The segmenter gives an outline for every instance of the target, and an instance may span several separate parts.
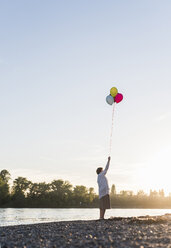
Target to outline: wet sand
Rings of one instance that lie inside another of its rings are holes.
[[[171,248],[171,215],[166,215],[153,217],[148,216],[133,218],[135,217],[127,218],[112,218],[105,220],[79,221],[68,221],[28,225],[24,225],[0,227],[0,248],[16,248],[14,247],[33,248],[45,247],[52,248],[61,248],[65,247],[72,248],[79,247],[92,248],[96,247],[103,248],[113,248],[111,247],[120,248],[132,248],[136,247],[140,248],[155,247],[164,247]]]

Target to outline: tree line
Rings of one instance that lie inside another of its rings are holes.
[[[11,187],[9,181],[11,178],[10,173],[5,169],[0,172],[0,207],[31,208],[71,208],[90,207],[94,208],[99,206],[99,201],[98,196],[95,192],[93,187],[88,188],[82,185],[78,185],[74,186],[67,181],[61,179],[55,180],[49,183],[43,182],[38,183],[34,183],[29,180],[25,177],[17,177],[13,182]],[[118,195],[114,183],[111,188],[110,197],[111,195],[111,206],[114,208],[171,208],[171,195],[166,197],[162,188],[159,192],[150,190],[150,195],[145,194],[143,190],[139,190],[136,195],[131,191],[122,190]]]

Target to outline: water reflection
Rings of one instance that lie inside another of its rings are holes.
[[[39,209],[35,208],[29,209],[25,208],[1,208],[0,211],[0,226],[9,225],[29,224],[45,222],[65,221],[72,220],[88,220],[97,219],[99,214],[99,210],[97,209],[61,209],[45,209],[47,208]],[[167,213],[171,213],[171,209],[111,209],[106,212],[106,218],[113,216],[130,217],[134,216],[155,215],[162,215]]]

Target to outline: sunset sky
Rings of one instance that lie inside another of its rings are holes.
[[[68,180],[74,185],[83,185],[97,189],[96,175],[95,171],[98,166],[105,166],[108,157],[112,110],[105,100],[112,86],[116,86],[124,96],[124,100],[116,106],[115,112],[111,166],[108,174],[109,184],[115,184],[118,192],[123,189],[136,191],[141,188],[147,192],[151,189],[163,189],[167,192],[171,192],[171,95],[171,31],[171,1],[146,0],[142,1],[132,0],[111,1],[93,0],[82,1],[78,0],[67,0],[63,1],[55,0],[47,1],[43,0],[29,1],[0,1],[0,28],[1,32],[0,47],[0,168],[9,170],[13,179],[18,176],[26,177],[34,182],[39,181],[49,182],[54,179],[60,179]]]

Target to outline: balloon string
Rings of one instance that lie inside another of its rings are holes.
[[[112,141],[113,132],[114,122],[114,112],[116,103],[114,103],[112,113],[112,123],[111,128],[110,139],[109,152],[109,157],[111,155]]]

